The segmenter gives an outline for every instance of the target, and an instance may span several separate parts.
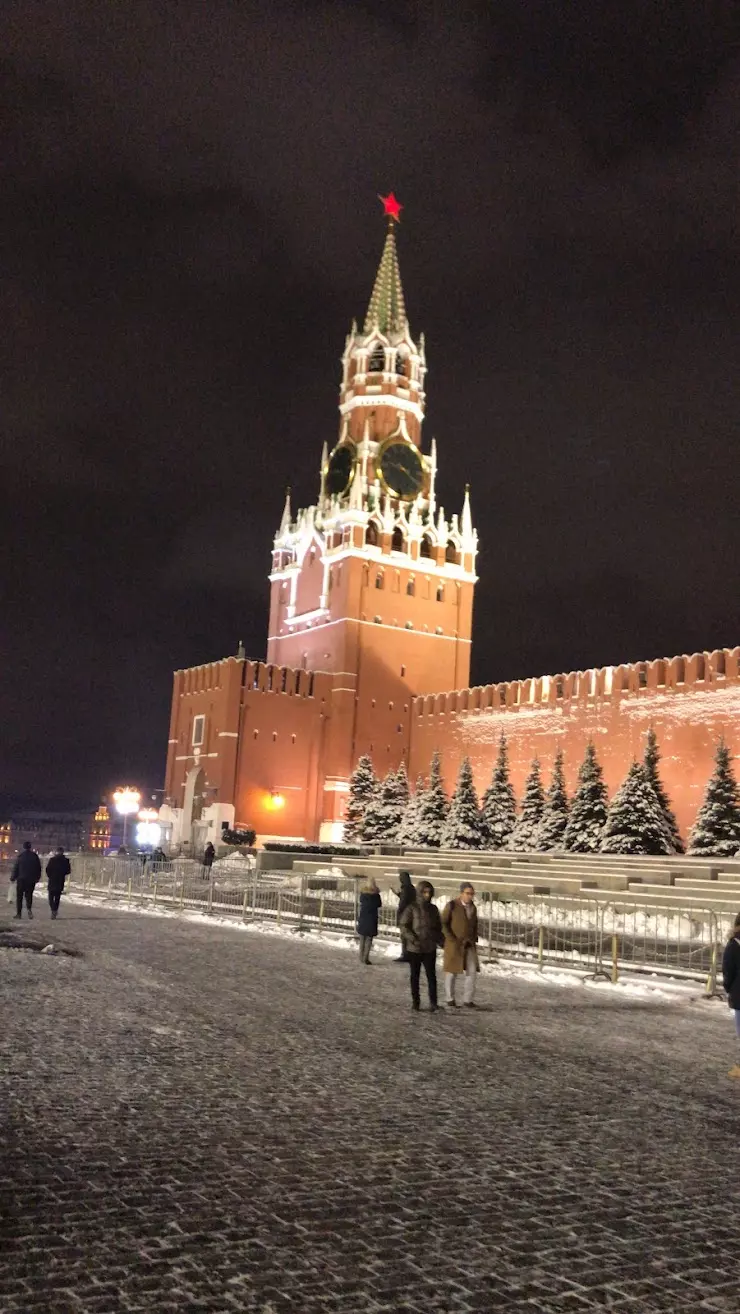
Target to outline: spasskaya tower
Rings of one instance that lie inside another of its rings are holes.
[[[401,207],[392,194],[382,199],[389,225],[363,328],[353,322],[341,360],[338,438],[331,448],[324,443],[317,503],[293,514],[288,496],[273,550],[267,662],[332,675],[333,697],[326,745],[326,789],[341,794],[359,754],[370,752],[379,773],[398,765],[408,751],[410,707],[414,695],[466,687],[469,680],[471,629],[477,543],[466,489],[461,514],[447,517],[437,500],[437,450],[434,440],[424,452],[426,354],[423,335],[414,340],[407,317],[396,248],[396,231]]]

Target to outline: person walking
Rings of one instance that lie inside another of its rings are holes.
[[[205,847],[203,855],[203,879],[210,879],[211,875],[211,870],[215,857],[215,849],[213,844],[209,841]]]
[[[370,965],[370,954],[373,941],[378,932],[378,918],[382,903],[381,895],[374,877],[370,876],[359,896],[359,909],[357,925],[357,933],[359,937],[359,951],[361,964]]]
[[[21,852],[18,856],[14,865],[11,880],[16,883],[16,910],[15,919],[21,919],[23,902],[25,898],[28,919],[33,919],[32,905],[34,888],[42,876],[41,862],[39,856],[33,849],[30,841],[25,841]]]
[[[436,967],[436,950],[444,945],[444,938],[439,910],[433,902],[434,888],[430,881],[424,880],[419,883],[414,901],[406,907],[400,920],[400,930],[410,966],[410,983],[413,1011],[420,1010],[420,979],[422,966],[426,974],[430,1011],[438,1011]]]
[[[405,911],[414,901],[416,897],[416,890],[411,881],[410,873],[404,870],[399,873],[400,888],[398,892],[397,924],[400,928],[401,919]],[[402,951],[396,962],[408,962],[409,960],[405,945],[402,939]]]
[[[733,928],[723,953],[722,968],[723,983],[728,999],[728,1005],[734,1012],[736,1034],[740,1042],[740,912],[735,919]],[[740,1060],[729,1070],[728,1075],[732,1078],[740,1078]]]
[[[66,877],[71,874],[71,866],[68,858],[65,854],[61,845],[47,863],[46,870],[48,889],[48,898],[52,919],[56,919],[62,894],[64,889]]]
[[[480,969],[476,945],[478,940],[478,918],[474,898],[474,888],[470,882],[462,882],[458,897],[447,904],[442,915],[442,927],[445,940],[443,960],[446,1002],[448,1007],[456,1007],[455,982],[457,975],[464,975],[464,1006],[471,1008],[476,1007],[474,1000],[477,973]]]

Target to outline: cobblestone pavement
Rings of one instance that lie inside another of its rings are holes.
[[[152,1311],[461,1314],[477,1311],[640,1314],[738,1310],[736,1152],[740,1087],[724,1076],[734,1051],[731,1016],[718,1006],[617,999],[598,992],[483,979],[478,1012],[411,1013],[405,970],[389,960],[362,970],[352,953],[230,929],[66,903],[55,925],[41,901],[36,918],[19,935],[83,951],[79,958],[0,949],[0,1145],[0,1310],[5,1314],[107,1314]],[[10,907],[1,904],[0,935],[9,926]]]

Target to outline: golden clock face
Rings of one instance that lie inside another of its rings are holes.
[[[424,469],[422,459],[416,447],[405,441],[398,440],[389,442],[381,452],[378,469],[383,483],[392,495],[407,500],[415,498],[422,489],[424,480]]]
[[[348,489],[354,473],[356,458],[356,449],[354,443],[346,442],[339,445],[332,454],[327,465],[325,483],[327,493],[331,496],[340,496]]]

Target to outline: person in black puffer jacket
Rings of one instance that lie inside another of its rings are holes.
[[[729,1007],[734,1010],[736,1033],[740,1041],[740,912],[735,919],[733,930],[724,951],[722,965],[723,985],[727,994]],[[740,1078],[740,1063],[736,1063],[730,1070],[728,1076],[735,1078]]]
[[[64,889],[66,878],[71,872],[71,866],[68,858],[64,853],[64,849],[60,846],[49,860],[46,867],[46,871],[48,886],[48,898],[52,919],[56,919],[62,894]]]
[[[30,841],[26,841],[14,865],[11,880],[16,883],[16,919],[20,919],[22,915],[22,909],[24,898],[29,919],[33,918],[32,905],[34,889],[41,877],[42,871],[40,858],[33,849]]]
[[[420,977],[422,965],[426,974],[430,1007],[430,1011],[436,1012],[438,1008],[437,996],[436,957],[437,948],[444,946],[444,937],[439,910],[433,902],[434,888],[430,881],[423,880],[419,884],[415,899],[405,910],[400,921],[400,928],[410,967],[410,985],[414,1012],[420,1009]]]

